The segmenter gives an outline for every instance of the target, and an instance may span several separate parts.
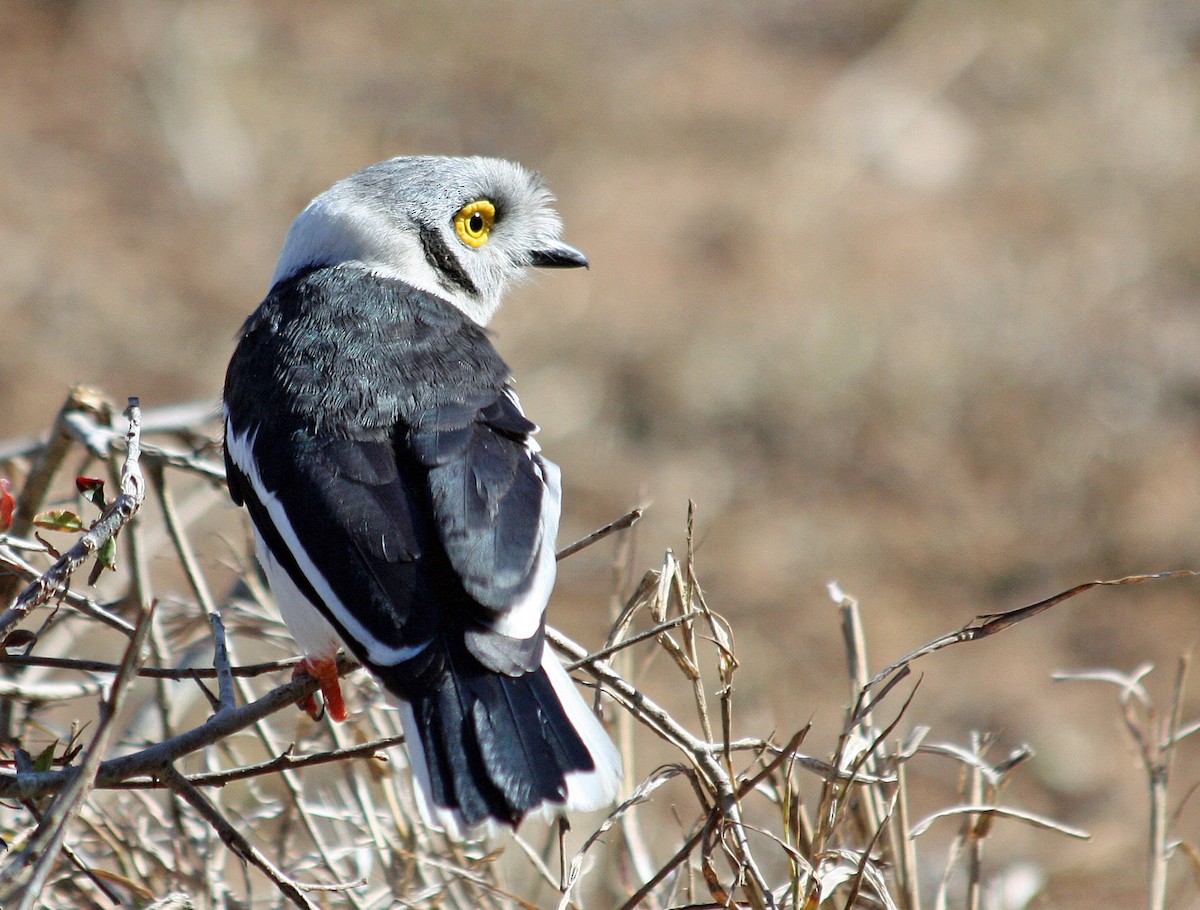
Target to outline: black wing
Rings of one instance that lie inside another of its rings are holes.
[[[534,669],[540,660],[542,619],[552,583],[559,500],[556,468],[541,459],[530,437],[534,430],[506,385],[507,370],[485,335],[442,301],[400,285],[340,269],[322,269],[279,286],[249,322],[231,365],[226,387],[227,443],[231,494],[247,506],[263,540],[303,593],[322,611],[360,658],[378,665],[393,665],[436,635],[464,635],[469,649],[488,667],[510,673]]]
[[[548,506],[555,506],[559,494],[549,486],[545,464],[531,443],[536,427],[524,417],[513,396],[504,393],[481,410],[462,406],[438,407],[419,416],[408,434],[413,455],[428,472],[428,484],[440,539],[465,588],[478,603],[497,615],[517,607],[533,586],[548,521],[557,527],[557,515],[544,514]]]

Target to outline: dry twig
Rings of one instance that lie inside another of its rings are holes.
[[[619,740],[632,773],[647,729],[678,753],[678,759],[630,783],[630,796],[562,862],[561,882],[547,856],[531,846],[504,859],[481,844],[452,845],[422,825],[403,777],[382,753],[402,741],[395,716],[369,683],[355,694],[366,707],[337,729],[298,720],[291,705],[317,685],[305,676],[267,690],[259,676],[293,668],[295,660],[237,661],[251,627],[260,641],[286,641],[258,577],[241,565],[221,566],[196,545],[191,522],[220,500],[223,470],[192,425],[147,418],[165,427],[170,440],[124,446],[125,464],[142,457],[164,521],[143,534],[144,520],[128,530],[126,593],[101,601],[63,587],[83,558],[35,571],[40,545],[11,536],[0,540],[0,562],[29,582],[22,608],[0,616],[10,627],[34,605],[54,600],[63,606],[19,655],[0,652],[1,693],[25,710],[17,731],[59,730],[50,694],[82,696],[110,684],[96,717],[43,749],[13,749],[11,771],[0,771],[0,813],[23,814],[30,834],[13,840],[0,895],[64,908],[81,893],[112,901],[127,892],[183,906],[192,899],[215,906],[261,899],[265,884],[228,860],[239,856],[264,873],[274,891],[295,905],[413,906],[494,909],[547,906],[537,889],[552,888],[560,910],[589,907],[589,885],[603,887],[608,906],[891,907],[920,910],[918,839],[940,818],[962,822],[935,905],[979,906],[986,882],[984,840],[1001,820],[1075,838],[1084,833],[998,799],[1006,781],[1031,755],[1022,749],[994,764],[985,758],[982,737],[971,747],[926,742],[926,727],[898,735],[914,692],[896,693],[914,661],[950,645],[987,638],[1097,585],[1120,585],[1194,574],[1190,571],[1090,582],[1016,611],[982,615],[870,677],[865,629],[856,602],[838,592],[851,700],[831,759],[801,754],[807,726],[781,746],[769,735],[736,736],[734,676],[740,661],[731,628],[707,603],[695,569],[695,505],[689,507],[685,558],[670,553],[636,585],[631,534],[622,535],[614,568],[614,622],[607,646],[593,654],[552,629],[546,637],[618,707]],[[1119,686],[1127,727],[1140,746],[1151,787],[1151,906],[1162,907],[1168,858],[1189,852],[1169,839],[1178,815],[1167,811],[1172,747],[1200,728],[1182,718],[1185,665],[1181,665],[1168,717],[1158,720],[1141,675],[1089,675]],[[57,469],[75,445],[116,468],[125,436],[89,412],[60,414],[61,445],[26,446],[10,457],[34,459],[44,479],[24,486],[41,503]],[[956,803],[909,822],[908,765],[946,755],[963,765],[968,786]],[[98,620],[121,635],[126,655],[119,663],[49,652],[55,636],[79,617]],[[694,707],[693,732],[654,695],[641,675],[662,657]],[[127,730],[114,729],[113,712],[138,678],[153,679],[153,695]],[[153,622],[147,605],[160,581],[150,569],[157,558],[191,598],[163,599]],[[563,559],[637,523],[637,509],[558,553]],[[115,501],[88,533],[100,541],[123,526]],[[649,813],[667,801],[675,816],[672,834]],[[502,867],[525,861],[519,888],[505,884]],[[177,681],[218,680],[214,693],[200,683],[179,699]],[[951,872],[966,868],[964,896],[950,895]],[[195,717],[196,704],[201,690],[212,700],[213,716]],[[232,573],[234,589],[216,596],[218,572]],[[816,800],[806,804],[808,774],[819,779]],[[144,643],[157,666],[138,667]],[[67,876],[46,877],[60,856]],[[121,498],[146,495],[122,481]],[[325,883],[302,884],[284,869]],[[763,807],[778,821],[761,822]],[[683,788],[682,800],[662,795]]]

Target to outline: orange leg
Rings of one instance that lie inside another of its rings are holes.
[[[302,675],[310,675],[318,680],[327,711],[331,719],[336,722],[344,722],[349,715],[341,692],[335,659],[315,658],[310,656],[305,658],[294,668],[293,678]],[[321,712],[314,696],[310,695],[300,701],[299,706],[315,720],[319,719]]]

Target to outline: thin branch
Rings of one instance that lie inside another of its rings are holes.
[[[129,637],[134,633],[134,627],[124,619],[118,616],[92,598],[68,589],[59,591],[55,596],[56,601],[67,604],[84,615],[101,622],[119,631]],[[0,567],[7,570],[9,578],[29,582],[36,581],[42,574],[16,553],[17,548],[25,548],[25,542],[8,537],[0,540]],[[44,553],[46,548],[39,543],[29,549]]]
[[[667,620],[656,625],[647,630],[591,653],[584,659],[572,662],[566,665],[567,671],[572,671],[596,660],[605,660],[618,652],[643,641],[655,638],[665,632],[680,626],[694,622],[700,615],[695,613],[690,613]]]
[[[632,527],[642,516],[645,507],[638,507],[631,510],[621,517],[558,551],[555,558],[561,561],[594,544],[615,532]]]
[[[1136,697],[1143,707],[1149,707],[1151,703],[1149,694],[1140,682],[1154,669],[1153,664],[1143,663],[1131,673],[1127,674],[1110,668],[1076,671],[1056,671],[1051,676],[1052,681],[1082,681],[1103,682],[1115,685],[1122,690],[1119,697],[1123,703],[1130,697]]]
[[[1115,579],[1096,580],[1080,584],[1044,600],[1008,612],[977,615],[973,620],[957,631],[941,636],[913,651],[876,674],[867,685],[872,687],[900,668],[928,654],[952,645],[978,640],[1003,631],[1075,596],[1097,587],[1136,584],[1167,579],[1200,577],[1200,570],[1178,570],[1149,574],[1133,575]]]
[[[889,823],[894,829],[893,841],[894,859],[905,910],[920,910],[920,878],[918,870],[915,841],[907,835],[910,825],[908,800],[909,792],[907,777],[907,761],[901,759],[895,762],[897,780],[895,789],[896,811],[889,819]]]
[[[217,483],[224,484],[226,480],[225,466],[219,462],[206,459],[190,453],[157,445],[145,445],[143,451],[143,458],[151,463],[199,475]]]
[[[282,709],[292,706],[300,699],[317,691],[320,683],[311,676],[303,675],[273,690],[257,700],[209,718],[205,723],[137,752],[110,759],[101,764],[96,777],[96,787],[108,787],[135,776],[152,774],[188,754],[211,745]],[[0,774],[0,798],[31,798],[58,792],[69,782],[70,771],[49,771],[45,772],[23,772]],[[339,661],[339,671],[343,676],[358,666],[350,661]]]
[[[35,655],[16,655],[0,652],[0,665],[25,666],[72,670],[81,672],[113,674],[119,671],[121,665],[102,661],[67,658],[46,657]],[[217,678],[219,672],[213,667],[180,668],[142,667],[138,669],[138,677],[179,681],[192,681]],[[230,673],[236,677],[256,677],[270,673],[293,669],[303,658],[296,657],[284,659],[230,667]]]
[[[303,910],[317,910],[316,906],[305,896],[304,891],[321,891],[325,892],[344,891],[360,886],[364,882],[341,883],[326,885],[300,883],[285,874],[275,866],[236,829],[205,796],[170,764],[159,770],[159,775],[165,784],[182,799],[194,808],[213,828],[231,851],[262,871],[293,904]]]
[[[1164,747],[1172,746],[1180,742],[1184,739],[1200,731],[1200,719],[1181,726],[1169,739],[1164,745]]]
[[[1087,832],[1035,813],[988,804],[966,804],[952,807],[933,813],[914,826],[910,832],[910,837],[917,837],[923,834],[939,819],[965,815],[982,815],[1009,818],[1038,828],[1057,832],[1076,839],[1089,840],[1092,836]]]
[[[224,625],[218,613],[213,612],[208,615],[213,634],[214,644],[214,657],[213,662],[218,684],[218,700],[221,712],[236,708],[234,686],[234,679],[230,663],[226,640]]]
[[[1186,653],[1178,662],[1170,713],[1160,742],[1154,746],[1155,761],[1149,770],[1150,803],[1149,860],[1149,910],[1162,910],[1166,905],[1168,866],[1172,851],[1170,843],[1170,812],[1168,802],[1168,790],[1175,753],[1174,742],[1182,725],[1182,710],[1190,659]],[[1147,741],[1158,735],[1158,730],[1150,729],[1147,733]]]
[[[233,782],[251,778],[356,758],[375,758],[380,752],[406,741],[404,735],[395,735],[352,746],[306,755],[297,756],[290,748],[273,759],[224,771],[186,775],[188,782],[199,787],[222,787]],[[113,784],[105,789],[133,789],[140,790],[161,788],[162,784],[155,777],[143,777],[124,780]]]
[[[102,691],[104,685],[99,682],[45,682],[23,683],[18,681],[0,677],[0,698],[25,700],[38,703],[76,699],[96,694]]]

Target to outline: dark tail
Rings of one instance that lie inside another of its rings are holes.
[[[418,797],[428,821],[460,839],[487,822],[501,822],[515,828],[528,813],[539,810],[591,810],[614,801],[622,772],[616,749],[555,656],[547,648],[540,669],[516,678],[486,670],[471,659],[469,669],[446,664],[431,678],[422,679],[421,693],[414,692],[402,715]]]

